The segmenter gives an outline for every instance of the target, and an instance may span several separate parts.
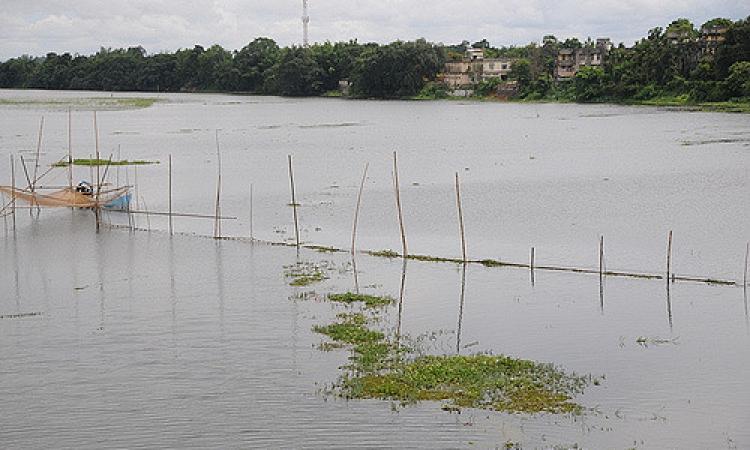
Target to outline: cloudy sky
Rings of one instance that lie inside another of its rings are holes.
[[[432,41],[449,43],[486,38],[494,45],[517,45],[540,40],[545,33],[563,37],[610,37],[616,42],[631,44],[655,26],[664,26],[676,17],[687,17],[698,25],[713,17],[743,18],[750,14],[748,0],[536,0],[430,0],[310,0],[310,36],[312,41],[349,40],[387,42],[397,39],[407,40],[422,37]],[[42,55],[50,51],[88,54],[102,47],[124,47],[141,45],[150,52],[171,51],[199,44],[207,46],[217,43],[228,49],[238,49],[257,36],[271,37],[282,45],[301,43],[301,0],[0,0],[0,60],[23,54]]]

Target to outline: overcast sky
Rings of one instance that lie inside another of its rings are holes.
[[[494,45],[521,45],[540,40],[546,33],[559,37],[611,37],[614,41],[631,45],[651,28],[666,25],[676,17],[687,17],[698,25],[713,17],[743,18],[750,14],[748,0],[532,0],[433,0],[429,1],[407,0],[310,0],[310,40],[316,42],[357,39],[361,42],[389,42],[396,39],[409,40],[422,37],[435,42],[451,43],[486,38]],[[101,47],[125,47],[141,45],[149,52],[170,51],[199,44],[206,47],[217,43],[230,50],[240,48],[257,36],[268,36],[282,45],[301,44],[301,0],[0,0],[0,60],[24,54],[43,55],[50,51],[89,54]]]

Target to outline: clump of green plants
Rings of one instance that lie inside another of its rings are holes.
[[[306,245],[305,248],[309,249],[314,250],[320,253],[337,253],[344,252],[344,250],[330,246],[310,245]]]
[[[498,267],[503,265],[504,264],[499,261],[491,259],[485,259],[480,261],[480,263],[486,267]]]
[[[326,268],[324,266],[310,262],[298,262],[298,263],[284,267],[284,274],[286,278],[290,280],[289,285],[297,287],[306,286],[326,280],[328,277],[325,273]]]
[[[483,354],[465,355],[426,355],[419,351],[402,346],[379,331],[368,328],[370,321],[361,313],[337,315],[338,322],[325,326],[314,326],[313,331],[326,335],[331,341],[324,348],[348,347],[351,351],[350,364],[345,367],[346,372],[335,386],[339,395],[353,399],[380,399],[396,401],[404,405],[426,400],[443,401],[443,409],[456,412],[462,408],[478,408],[517,413],[579,413],[584,409],[573,400],[592,381],[592,377],[583,377],[568,373],[552,365],[500,355]]]
[[[368,252],[369,255],[379,257],[395,258],[401,256],[400,254],[394,251],[389,249],[385,249],[385,250],[376,251],[372,251]]]
[[[452,258],[439,257],[427,255],[421,255],[411,254],[407,256],[407,259],[410,259],[425,262],[450,262],[461,263],[463,260]]]
[[[376,296],[365,294],[357,294],[349,292],[341,294],[329,294],[327,297],[329,301],[346,304],[361,303],[366,307],[369,308],[385,306],[391,304],[395,301],[392,297],[386,296]]]
[[[95,158],[91,159],[74,159],[71,163],[75,166],[105,166],[110,165],[114,166],[137,165],[142,165],[159,164],[159,161],[133,160],[123,160],[115,161],[117,160],[110,161],[106,159],[98,159]],[[60,161],[53,164],[53,167],[67,167],[70,163],[67,161]]]
[[[396,400],[402,403],[411,403],[423,400],[446,400],[450,406],[491,409],[499,411],[531,413],[579,413],[583,408],[573,401],[573,396],[581,392],[588,382],[586,378],[568,374],[551,365],[503,356],[479,354],[464,356],[459,355],[423,356],[395,366],[383,373],[364,373],[346,378],[343,387],[351,398],[376,398]]]
[[[340,321],[326,326],[314,326],[313,331],[327,336],[335,342],[347,344],[371,344],[379,342],[383,340],[385,336],[382,332],[371,330],[366,327],[368,321],[362,313],[341,313],[336,316]]]

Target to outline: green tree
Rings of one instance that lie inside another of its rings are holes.
[[[599,67],[594,67],[586,66],[577,71],[574,79],[575,85],[575,97],[577,101],[584,102],[588,102],[602,99],[605,92],[605,74],[603,69]]]
[[[420,92],[427,81],[432,81],[443,66],[445,59],[445,55],[442,47],[436,46],[421,39],[413,42],[407,42],[397,41],[384,46],[368,46],[357,59],[351,77],[353,94],[362,97],[393,98],[413,96]]]
[[[279,62],[271,69],[264,88],[266,92],[286,96],[304,96],[317,95],[323,92],[322,72],[312,55],[310,50],[306,48],[293,46],[282,50]]]
[[[728,29],[725,35],[725,40],[719,46],[716,51],[715,64],[718,79],[723,79],[727,77],[731,66],[738,61],[750,61],[750,17],[733,23]]]
[[[730,67],[729,74],[726,80],[727,89],[730,96],[743,97],[750,97],[750,61],[741,61],[735,63]]]
[[[234,58],[234,66],[237,70],[239,78],[237,89],[248,92],[258,92],[262,90],[269,71],[274,65],[278,63],[281,51],[276,42],[269,38],[261,37],[254,40],[237,52]]]

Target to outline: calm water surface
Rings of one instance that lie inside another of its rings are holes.
[[[391,330],[398,322],[412,336],[438,332],[433,350],[440,353],[490,351],[559,364],[569,370],[607,376],[579,399],[593,411],[581,417],[504,415],[479,411],[449,414],[430,403],[393,411],[387,402],[340,401],[319,391],[337,378],[347,352],[319,353],[311,326],[329,321],[338,310],[323,302],[295,300],[282,269],[298,260],[334,263],[330,280],[311,288],[320,294],[353,289],[354,281],[348,257],[262,245],[114,229],[96,235],[87,212],[45,211],[37,221],[19,213],[18,233],[3,234],[0,253],[0,316],[40,313],[34,316],[0,319],[0,445],[5,448],[100,447],[327,447],[331,446],[494,447],[510,440],[532,448],[577,445],[593,448],[749,448],[747,374],[750,365],[747,301],[741,288],[677,283],[667,293],[665,282],[608,278],[601,293],[597,276],[537,272],[532,286],[528,271],[469,266],[461,308],[461,269],[451,264],[407,263],[401,316],[391,307],[384,327]],[[481,104],[453,102],[368,102],[172,94],[150,108],[99,112],[103,154],[121,152],[122,158],[164,161],[174,155],[174,210],[211,213],[216,180],[215,132],[218,128],[223,168],[223,213],[239,217],[223,226],[226,235],[249,236],[249,185],[254,187],[254,235],[265,240],[292,238],[285,155],[293,153],[304,241],[347,248],[357,186],[365,161],[370,163],[359,232],[360,248],[400,248],[391,181],[391,153],[397,149],[410,251],[454,257],[460,253],[452,182],[455,171],[461,173],[470,257],[526,262],[531,245],[536,247],[537,262],[596,267],[598,235],[605,235],[607,268],[663,272],[667,231],[675,230],[675,272],[740,280],[750,224],[750,123],[745,116],[610,106]],[[0,180],[9,179],[8,154],[33,154],[39,117],[46,116],[42,164],[62,158],[67,147],[65,106],[38,102],[75,100],[73,149],[80,158],[93,153],[92,115],[82,99],[97,94],[0,91],[0,98],[37,102],[0,106]],[[358,282],[370,292],[398,296],[403,273],[401,261],[360,256]],[[138,168],[138,195],[141,209],[166,210],[166,164]],[[211,235],[211,221],[176,220],[178,232]],[[164,231],[166,221],[138,216],[138,225]],[[122,169],[113,175],[134,184],[136,173]],[[64,171],[44,180],[50,184],[67,183]],[[646,346],[636,343],[639,337],[670,341]],[[88,169],[77,169],[76,179],[88,178]]]

